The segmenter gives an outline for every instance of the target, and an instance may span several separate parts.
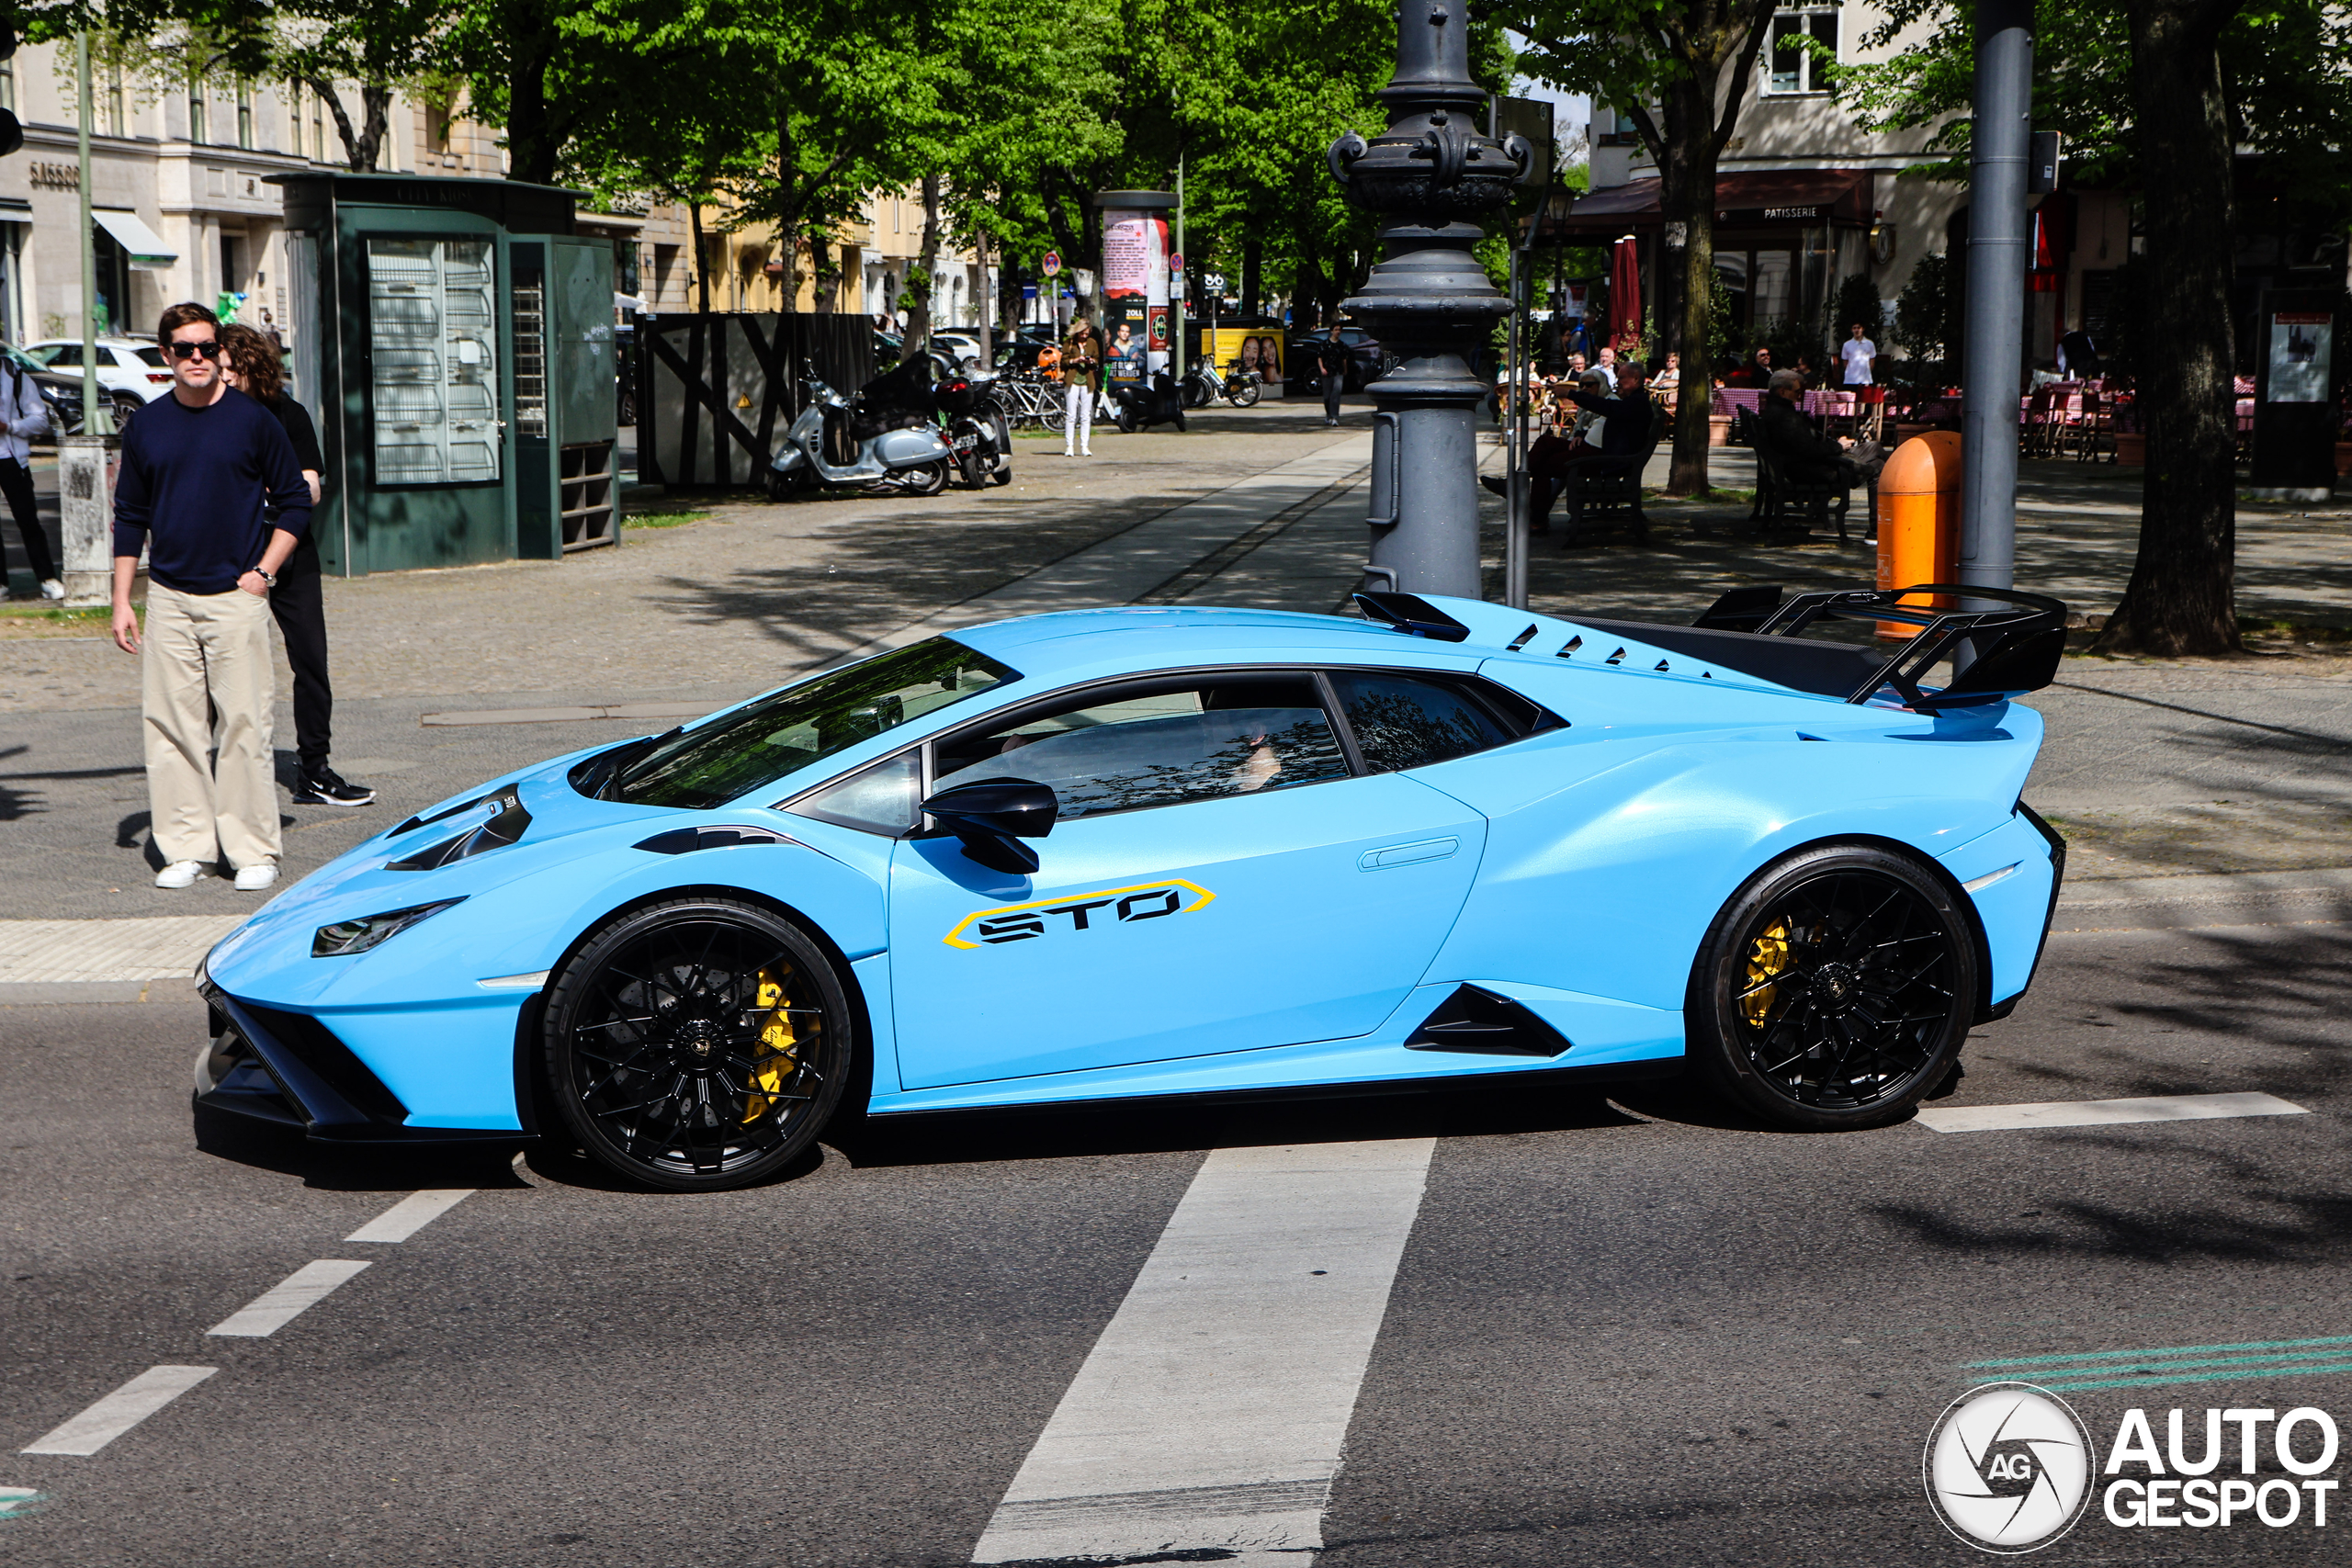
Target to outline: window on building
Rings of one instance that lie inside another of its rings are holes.
[[[250,84],[240,82],[235,90],[236,127],[237,144],[241,149],[251,150],[254,145],[254,108]]]
[[[1838,58],[1840,12],[1838,0],[1791,0],[1781,6],[1772,19],[1766,65],[1765,92],[1776,95],[1820,94],[1830,90],[1826,62],[1814,47],[1826,51],[1829,61]]]
[[[313,94],[311,106],[312,135],[315,159],[322,164],[330,161],[327,149],[327,119],[324,96]]]
[[[209,141],[208,108],[204,86],[200,81],[191,80],[188,101],[188,140],[195,144],[208,144]]]
[[[128,135],[127,94],[121,67],[116,66],[111,70],[107,91],[107,133],[118,138]]]
[[[0,108],[13,112],[16,107],[16,85],[13,62],[0,61]]]

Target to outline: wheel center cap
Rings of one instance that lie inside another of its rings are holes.
[[[712,1055],[719,1042],[720,1032],[717,1023],[706,1019],[692,1019],[679,1025],[674,1035],[674,1043],[684,1052],[697,1059],[707,1060]]]
[[[1852,1003],[1858,991],[1858,976],[1850,966],[1842,963],[1833,962],[1824,964],[1813,974],[1810,988],[1817,1000],[1826,1007],[1840,1010]]]

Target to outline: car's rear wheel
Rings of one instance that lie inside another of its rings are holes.
[[[1948,1077],[1968,1033],[1981,984],[1968,914],[1933,874],[1905,856],[1875,846],[1845,844],[1799,852],[1764,869],[1724,906],[1694,963],[1686,1015],[1694,1066],[1708,1083],[1734,1100],[1781,1125],[1810,1131],[1883,1125],[1899,1118]]]
[[[757,905],[718,897],[663,902],[615,918],[581,945],[550,988],[545,1032],[548,1086],[563,1124],[593,1159],[631,1181],[674,1190],[718,1190],[753,1183],[775,1174],[810,1148],[840,1101],[851,1062],[854,1032],[844,989],[823,952],[792,922]]]

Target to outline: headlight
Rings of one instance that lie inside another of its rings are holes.
[[[351,955],[369,951],[401,931],[460,902],[464,899],[455,898],[334,923],[318,929],[314,936],[311,955],[321,957]]]

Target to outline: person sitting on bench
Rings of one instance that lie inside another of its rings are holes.
[[[1649,434],[1654,410],[1644,389],[1641,370],[1629,360],[1614,366],[1620,376],[1617,388],[1611,389],[1607,376],[1598,368],[1583,372],[1571,390],[1564,385],[1556,392],[1589,416],[1573,443],[1548,432],[1530,447],[1526,468],[1531,481],[1528,514],[1532,532],[1548,532],[1548,514],[1576,466],[1591,460],[1638,456]],[[1505,493],[1501,476],[1483,476],[1480,483],[1498,495]]]
[[[1818,433],[1800,407],[1804,380],[1796,370],[1785,369],[1771,373],[1768,396],[1760,406],[1756,441],[1760,454],[1770,457],[1791,484],[1840,486],[1850,491],[1873,481],[1884,461],[1885,452],[1877,442],[1842,437],[1830,438]]]

